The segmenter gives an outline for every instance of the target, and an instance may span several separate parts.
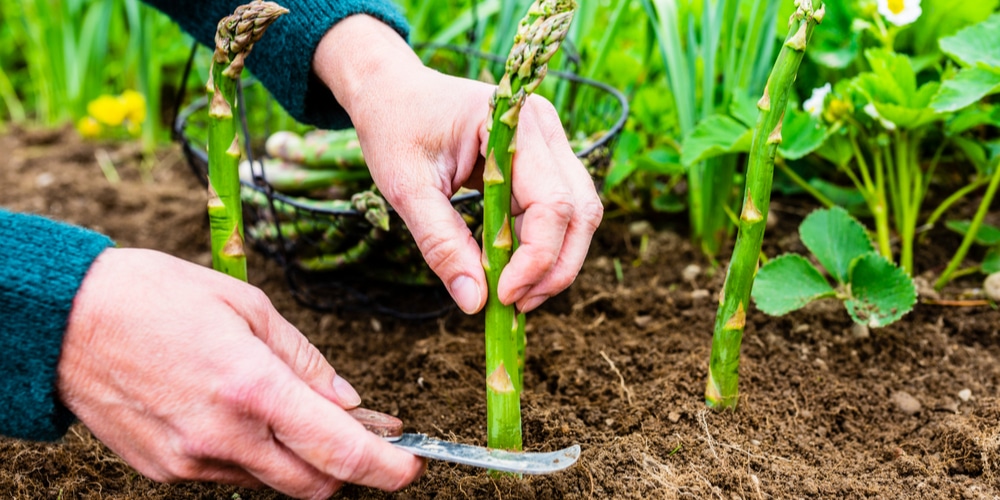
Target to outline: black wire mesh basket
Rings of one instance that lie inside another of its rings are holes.
[[[365,310],[410,319],[436,317],[454,306],[440,281],[427,266],[401,218],[381,199],[369,180],[352,193],[342,193],[342,199],[323,199],[288,195],[269,184],[263,164],[263,142],[275,129],[275,118],[281,111],[260,84],[245,78],[240,88],[240,116],[251,174],[242,180],[246,242],[282,267],[293,295],[301,304],[320,310]],[[628,115],[628,103],[623,94],[608,85],[565,72],[550,71],[560,98],[569,100],[563,123],[574,150],[599,185],[608,166],[614,145]],[[204,185],[207,181],[207,100],[204,96],[181,108],[184,100],[183,92],[177,96],[179,112],[174,122],[174,138],[179,141],[190,167]],[[502,71],[503,58],[455,46],[438,46],[422,48],[427,65],[449,74],[474,76],[481,79]],[[451,202],[477,237],[483,211],[480,192],[461,192]],[[376,220],[383,211],[388,212],[388,225]]]

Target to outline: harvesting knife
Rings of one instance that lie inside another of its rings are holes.
[[[390,415],[362,408],[347,410],[350,415],[364,425],[366,429],[383,438],[395,446],[418,456],[498,471],[523,474],[547,474],[564,470],[575,464],[581,453],[580,445],[574,445],[564,449],[552,452],[512,452],[440,440],[421,434],[402,432],[402,421]]]

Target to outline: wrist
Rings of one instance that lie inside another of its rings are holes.
[[[312,65],[315,73],[331,91],[336,99],[354,120],[368,101],[381,89],[407,72],[424,69],[423,64],[406,42],[394,29],[374,17],[361,14],[347,17],[331,28],[321,40],[314,55]]]

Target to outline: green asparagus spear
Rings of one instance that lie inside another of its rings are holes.
[[[529,95],[539,86],[547,71],[547,63],[557,50],[569,27],[575,7],[575,0],[536,0],[530,7],[526,16],[521,22],[505,67],[505,72],[491,100],[492,122],[484,174],[484,202],[483,263],[489,288],[486,309],[486,365],[488,446],[495,449],[518,450],[522,449],[518,350],[523,341],[518,340],[519,326],[514,306],[502,305],[497,295],[497,286],[501,273],[510,259],[513,243],[511,207],[512,159],[515,149],[514,138],[520,110]]]
[[[758,105],[759,112],[753,138],[747,167],[745,192],[735,245],[720,300],[714,331],[708,379],[705,395],[706,402],[710,407],[734,409],[738,402],[738,374],[740,349],[753,281],[755,276],[765,228],[770,199],[775,153],[782,139],[781,126],[789,95],[808,42],[816,25],[822,20],[825,10],[820,1],[815,8],[812,0],[796,0],[797,8],[790,20],[789,34],[782,47]]]
[[[358,169],[367,171],[356,129],[333,130],[314,130],[302,136],[288,131],[276,132],[269,137],[265,145],[268,155],[302,165],[307,168],[326,169]]]
[[[213,268],[237,278],[246,281],[247,277],[238,165],[241,153],[237,132],[237,87],[246,58],[255,42],[262,37],[267,27],[287,10],[275,3],[256,0],[246,5],[238,7],[234,13],[219,22],[216,37],[216,46],[208,85],[209,99],[208,151],[209,159],[209,192],[208,213],[210,221]]]
[[[279,158],[265,158],[262,162],[263,175],[267,182],[277,191],[284,193],[292,194],[330,188],[336,186],[349,186],[360,181],[372,182],[368,169],[309,169],[291,161]],[[253,173],[249,162],[245,162],[240,165],[240,176],[243,180],[252,182]]]

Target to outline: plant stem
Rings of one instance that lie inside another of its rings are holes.
[[[952,205],[966,196],[989,182],[989,178],[980,177],[956,191],[942,202],[932,213],[925,222],[925,225],[933,227],[936,223]]]
[[[275,3],[257,0],[237,8],[233,14],[220,21],[216,35],[216,46],[208,86],[210,107],[208,128],[209,188],[208,214],[210,222],[213,268],[243,281],[247,281],[246,260],[238,167],[241,151],[237,130],[237,90],[245,59],[256,41],[260,39],[269,25],[288,11]]]
[[[994,168],[987,190],[958,250],[953,256],[945,270],[934,284],[935,289],[940,290],[952,279],[952,275],[961,264],[974,241],[984,218],[988,211],[996,194],[997,189],[1000,184],[1000,161],[998,161]]]
[[[518,341],[520,325],[513,305],[505,305],[498,299],[497,288],[500,276],[512,254],[514,242],[511,208],[512,160],[516,146],[514,140],[520,110],[527,98],[539,85],[547,72],[547,62],[557,50],[569,27],[575,6],[574,0],[535,0],[522,20],[506,63],[506,70],[491,100],[492,122],[487,148],[484,175],[483,264],[489,289],[486,307],[486,373],[488,446],[495,449],[518,450],[522,449],[519,360],[523,360],[523,341]]]
[[[872,181],[867,163],[855,137],[854,133],[849,133],[851,146],[859,165],[859,169],[862,175],[863,183],[859,183],[857,177],[847,168],[842,169],[849,173],[854,182],[865,195],[866,201],[872,213],[875,222],[877,238],[880,253],[889,260],[893,260],[890,238],[889,217],[884,182],[878,183]],[[874,160],[878,172],[885,172],[879,150],[875,149]],[[890,180],[889,185],[896,184]]]
[[[735,409],[738,402],[738,374],[740,350],[752,286],[758,263],[765,228],[773,177],[774,159],[778,145],[781,141],[781,127],[790,92],[813,30],[826,12],[821,3],[815,10],[811,0],[798,0],[796,10],[791,19],[789,33],[777,58],[758,106],[760,111],[755,128],[747,169],[746,185],[738,232],[732,259],[729,266],[716,318],[705,398],[708,405],[718,409]]]
[[[775,158],[775,165],[798,186],[812,196],[823,205],[827,208],[835,206],[834,202],[824,195],[818,190],[807,182],[786,164],[782,158]]]

